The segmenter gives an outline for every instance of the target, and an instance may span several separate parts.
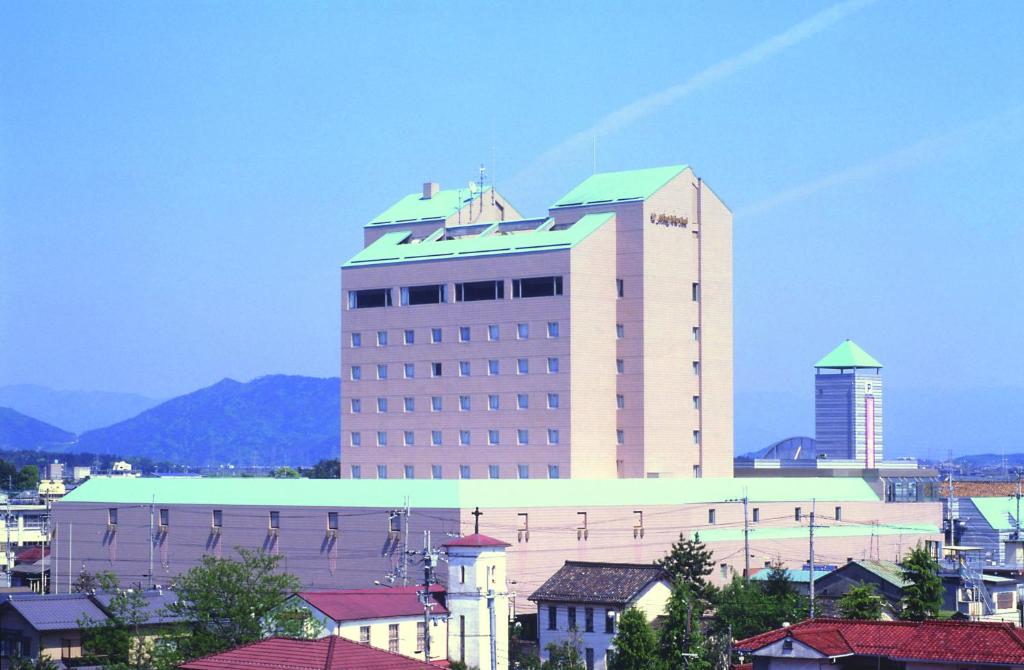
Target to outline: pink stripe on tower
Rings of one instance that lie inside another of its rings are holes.
[[[865,428],[866,442],[866,468],[870,469],[875,467],[875,445],[874,422],[874,398],[872,394],[865,396],[865,418],[866,424]]]

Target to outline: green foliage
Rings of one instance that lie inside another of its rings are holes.
[[[846,619],[877,620],[881,618],[883,606],[882,598],[878,596],[874,585],[862,582],[858,585],[851,587],[838,601],[838,606],[841,617]]]
[[[179,600],[169,607],[170,612],[184,621],[177,644],[176,653],[181,661],[215,653],[261,639],[265,633],[289,636],[304,636],[306,621],[280,606],[288,596],[299,589],[300,582],[293,574],[277,572],[281,557],[236,547],[240,560],[204,556],[200,564],[177,578],[174,587]]]
[[[311,468],[302,470],[303,476],[314,479],[335,479],[340,478],[340,461],[337,459],[325,459],[319,461]]]
[[[300,478],[301,476],[299,472],[295,469],[287,466],[283,466],[273,470],[271,477],[275,478],[288,479]]]
[[[681,579],[688,583],[692,593],[706,604],[710,604],[715,601],[716,589],[706,578],[714,571],[714,563],[713,554],[699,538],[699,533],[695,533],[693,539],[688,538],[681,532],[678,540],[674,543],[665,557],[656,562],[670,574],[673,581]]]
[[[707,641],[700,628],[700,615],[703,610],[702,601],[693,592],[688,582],[678,578],[673,584],[672,593],[666,605],[666,620],[659,637],[660,658],[668,668],[681,668],[685,667],[689,670],[710,670],[711,666],[707,659]]]
[[[35,659],[31,659],[23,657],[19,657],[12,659],[6,667],[10,670],[59,670],[60,666],[54,661],[48,657],[40,656]]]
[[[87,617],[78,622],[82,631],[83,653],[92,665],[101,665],[109,670],[132,669],[143,669],[152,667],[152,647],[145,637],[151,632],[143,629],[149,619],[148,604],[139,583],[128,589],[122,589],[116,576],[109,572],[101,572],[94,575],[82,572],[75,585],[80,592],[94,592],[101,591],[112,595],[107,610],[108,618],[98,622]]]
[[[781,564],[775,564],[769,580],[765,583],[746,581],[737,576],[719,594],[717,612],[718,616],[716,630],[719,634],[727,633],[730,625],[733,639],[741,639],[780,627],[783,622],[795,622],[806,618],[807,600],[798,594],[789,579],[777,572],[783,569]]]
[[[619,620],[617,633],[614,641],[615,649],[611,656],[609,666],[609,670],[650,670],[653,665],[658,663],[658,641],[643,612],[635,608],[629,608],[623,612]]]
[[[558,644],[550,643],[545,648],[549,658],[540,665],[540,670],[586,670],[586,666],[581,653],[578,639],[570,639]]]
[[[112,592],[118,589],[120,586],[117,576],[113,572],[107,571],[100,571],[93,574],[83,570],[75,580],[72,586],[72,591],[76,593],[95,593],[99,591],[108,591]]]
[[[943,592],[941,580],[938,574],[939,566],[925,548],[919,545],[908,552],[901,563],[904,579],[909,584],[903,588],[903,597],[901,603],[901,618],[918,621],[937,617],[943,602]]]

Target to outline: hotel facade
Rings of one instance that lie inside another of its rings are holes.
[[[573,479],[729,477],[733,470],[731,213],[686,165],[593,175],[556,202],[545,217],[525,219],[494,189],[460,192],[425,183],[422,192],[408,195],[364,226],[364,248],[342,266],[342,453],[342,478],[413,479]]]

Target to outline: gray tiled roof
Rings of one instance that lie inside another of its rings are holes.
[[[39,631],[68,630],[79,628],[79,621],[88,618],[98,622],[106,620],[108,616],[85,594],[58,595],[54,594],[43,595],[33,594],[11,594],[1,602],[9,605],[15,610],[34,628]]]
[[[145,623],[150,624],[167,623],[181,621],[180,617],[175,616],[166,611],[167,607],[177,601],[177,595],[171,591],[143,591],[142,595],[145,599],[146,603],[145,611],[148,617]],[[104,608],[109,609],[113,594],[100,592],[93,596]]]
[[[649,564],[637,564],[567,561],[562,567],[528,598],[532,601],[594,603],[625,605],[631,601],[651,582],[663,579],[669,582],[669,576],[660,566]]]

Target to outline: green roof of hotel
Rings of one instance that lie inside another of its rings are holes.
[[[567,228],[556,230],[551,229],[552,219],[537,219],[534,229],[507,233],[503,229],[523,223],[518,221],[495,222],[489,225],[474,224],[474,228],[479,228],[480,232],[450,239],[434,239],[435,235],[414,242],[410,231],[395,231],[386,233],[351,258],[343,267],[347,268],[369,265],[533,252],[549,251],[572,248],[615,216],[611,213],[593,213],[584,216]],[[449,234],[457,234],[460,227],[455,226],[448,228]]]
[[[112,504],[148,504],[152,501],[168,504],[334,507],[400,507],[407,495],[413,507],[447,509],[534,507],[591,507],[645,505],[677,505],[738,500],[746,492],[752,502],[781,502],[792,501],[877,502],[879,498],[868,484],[861,478],[636,479],[585,480],[417,480],[229,478],[92,478],[62,498],[64,502]]]
[[[863,368],[879,368],[883,367],[879,362],[851,340],[847,339],[815,364],[816,368],[840,369]]]
[[[489,191],[491,187],[485,187],[481,193],[473,193],[467,189],[454,189],[440,190],[432,198],[424,198],[422,193],[412,193],[404,197],[369,222],[368,226],[390,223],[398,223],[415,222],[446,218],[455,213],[474,199]]]
[[[985,520],[993,529],[1001,531],[1010,531],[1015,529],[1016,502],[1013,498],[1005,497],[973,497],[969,500],[975,505]]]
[[[558,207],[639,200],[648,198],[664,186],[672,179],[687,169],[687,165],[670,166],[594,174],[557,201],[552,207]]]

